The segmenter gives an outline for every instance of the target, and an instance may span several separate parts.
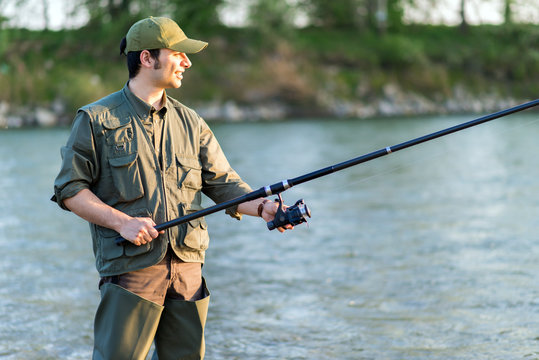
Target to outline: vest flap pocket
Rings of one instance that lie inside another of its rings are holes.
[[[186,227],[186,233],[184,239],[184,244],[188,247],[192,249],[201,250],[206,250],[209,245],[209,235],[207,231],[207,223],[204,217],[202,217],[189,221]],[[194,205],[189,209],[185,209],[185,214],[189,214],[201,209],[203,208],[198,206]]]
[[[179,188],[185,188],[195,190],[200,190],[202,187],[202,167],[198,158],[192,157],[187,157],[180,155],[176,154],[177,164],[177,179]]]
[[[187,157],[177,154],[176,153],[176,157],[179,164],[184,167],[199,170],[203,169],[198,158],[191,157]]]
[[[118,202],[131,202],[144,196],[144,190],[140,175],[139,168],[136,161],[137,157],[137,153],[133,153],[125,156],[109,159],[109,163],[111,166],[111,172],[114,185],[116,191],[113,193]]]
[[[116,129],[120,127],[125,126],[131,123],[131,118],[129,117],[124,117],[120,118],[116,117],[106,117],[108,118],[104,119],[102,123],[104,128],[110,130]]]
[[[152,248],[154,239],[153,241],[139,246],[133,244],[129,242],[127,244],[123,245],[125,248],[125,255],[130,257],[140,255],[149,252]]]
[[[189,221],[188,222],[191,228],[195,228],[199,227],[205,230],[206,228],[207,230],[207,225],[206,221],[203,217],[201,218],[200,218]]]
[[[125,255],[128,256],[134,256],[148,252],[153,248],[153,241],[144,245],[139,246],[135,245],[128,241],[126,241],[120,246],[116,243],[116,239],[121,235],[115,231],[108,228],[95,225],[99,241],[100,242],[99,251],[103,260],[112,260]],[[125,213],[133,217],[152,217],[152,213],[146,208],[138,208],[132,209],[125,210]]]
[[[148,209],[144,208],[136,208],[138,209],[126,210],[125,213],[133,217],[152,217],[152,214]]]
[[[114,158],[110,158],[109,160],[109,164],[113,167],[121,167],[128,166],[133,163],[136,159],[137,157],[137,153],[133,153],[122,157]]]
[[[118,246],[115,240],[119,235],[115,231],[111,230],[112,233],[115,233],[115,235],[109,236],[100,236],[99,239],[100,242],[99,251],[103,260],[112,260],[123,256],[124,250],[124,246]]]

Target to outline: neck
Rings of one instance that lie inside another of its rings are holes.
[[[164,89],[156,87],[150,85],[150,83],[136,77],[129,81],[128,87],[135,95],[147,103],[153,106],[156,110],[160,110],[164,105],[162,102],[164,91]]]

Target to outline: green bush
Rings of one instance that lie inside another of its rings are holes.
[[[347,99],[380,94],[387,82],[397,82],[401,88],[428,96],[435,94],[450,95],[454,85],[458,84],[478,93],[495,92],[522,97],[535,98],[539,90],[537,71],[539,67],[539,51],[536,44],[539,37],[538,26],[517,25],[505,26],[471,26],[465,33],[456,27],[421,25],[402,25],[397,30],[381,34],[360,28],[330,29],[312,27],[294,30],[290,35],[269,39],[261,32],[251,28],[239,29],[216,27],[206,34],[210,46],[203,53],[192,55],[193,69],[187,73],[184,87],[170,92],[187,103],[212,100],[260,101],[262,96],[297,103],[313,102],[318,89],[331,90],[334,96]],[[61,98],[71,111],[122,87],[127,79],[125,58],[119,55],[119,42],[131,19],[91,25],[82,29],[58,31],[0,30],[0,100],[15,104],[46,104]]]

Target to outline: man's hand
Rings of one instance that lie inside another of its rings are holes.
[[[136,217],[132,217],[123,222],[119,232],[122,237],[127,240],[138,246],[146,244],[150,242],[157,237],[160,233],[164,233],[164,231],[159,232],[155,229],[156,223],[150,218]]]
[[[274,219],[279,207],[279,203],[277,202],[272,201],[268,201],[263,204],[263,207],[261,215],[261,216],[266,222],[266,223],[270,221],[275,220]],[[277,230],[282,233],[286,231],[286,230],[290,230],[294,227],[289,224],[283,227],[278,227]],[[287,206],[283,204],[283,210],[286,210]]]
[[[148,243],[157,237],[160,233],[154,228],[157,224],[150,218],[136,217],[132,217],[109,206],[104,203],[88,189],[83,189],[74,196],[63,200],[66,207],[84,219],[92,223],[115,230],[125,239],[138,246]],[[159,232],[164,234],[164,231]]]

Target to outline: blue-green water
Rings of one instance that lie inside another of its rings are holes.
[[[539,359],[539,285],[536,279],[539,267],[539,172],[538,115],[529,113],[507,117],[387,156],[290,189],[283,194],[288,204],[303,197],[314,214],[308,226],[303,225],[285,234],[267,231],[261,219],[245,218],[240,223],[220,213],[208,217],[212,240],[204,270],[212,295],[206,333],[207,359]],[[60,161],[59,147],[66,141],[69,130],[32,130],[0,131],[0,359],[87,359],[91,357],[93,316],[99,299],[88,226],[74,215],[61,210],[49,200]],[[468,117],[439,117],[435,118],[346,121],[308,121],[217,125],[212,126],[234,168],[255,188],[292,177],[472,119]]]

